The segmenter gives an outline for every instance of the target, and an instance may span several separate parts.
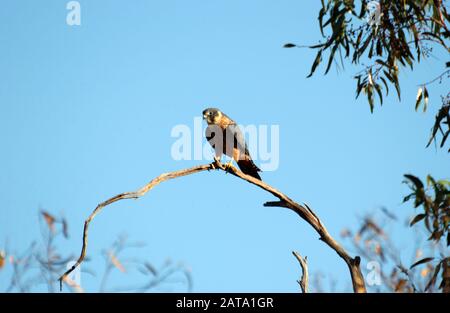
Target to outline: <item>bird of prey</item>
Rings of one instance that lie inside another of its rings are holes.
[[[203,119],[205,119],[208,125],[206,132],[206,138],[215,151],[216,159],[220,159],[224,153],[233,159],[227,164],[227,167],[231,167],[232,160],[234,159],[237,163],[242,172],[255,178],[261,180],[261,176],[257,172],[261,171],[254,163],[249,152],[243,135],[237,124],[225,114],[215,108],[208,108],[203,111]]]

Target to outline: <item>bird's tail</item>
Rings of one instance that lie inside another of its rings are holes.
[[[237,163],[239,167],[242,172],[255,178],[259,180],[262,180],[259,174],[257,173],[261,171],[254,163],[253,160],[249,158],[247,158],[237,161]]]

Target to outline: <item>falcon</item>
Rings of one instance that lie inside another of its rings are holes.
[[[232,162],[234,159],[242,172],[255,178],[261,181],[261,177],[257,172],[261,171],[254,163],[251,157],[243,135],[237,124],[225,114],[218,109],[214,108],[208,108],[203,111],[203,119],[207,121],[208,126],[206,129],[206,138],[215,151],[216,159],[220,159],[224,154],[230,157],[231,161],[225,166],[229,168],[232,167]]]

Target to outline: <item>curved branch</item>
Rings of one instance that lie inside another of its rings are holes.
[[[173,172],[167,173],[162,174],[151,181],[139,190],[135,192],[130,192],[122,193],[103,202],[99,204],[89,216],[84,223],[83,240],[82,248],[81,253],[76,263],[59,278],[60,284],[60,289],[62,289],[62,283],[72,271],[76,269],[83,261],[85,259],[88,241],[88,234],[89,224],[100,211],[105,207],[111,204],[120,200],[129,199],[136,199],[143,196],[150,190],[157,185],[165,181],[176,178],[200,172],[207,170],[215,169],[214,163],[212,164],[202,165],[191,168]]]
[[[165,181],[205,171],[214,170],[221,170],[229,173],[259,187],[277,197],[281,201],[273,202],[267,202],[263,206],[276,206],[289,208],[295,212],[318,232],[320,239],[333,249],[345,261],[349,268],[351,275],[354,292],[366,292],[363,278],[359,267],[360,257],[351,258],[346,252],[331,236],[315,213],[306,205],[301,205],[295,202],[281,192],[267,184],[251,176],[245,174],[233,167],[225,166],[215,159],[214,163],[197,166],[182,170],[162,174],[151,181],[136,192],[128,192],[120,194],[105,201],[99,204],[86,220],[84,226],[82,251],[79,258],[76,263],[59,278],[61,290],[62,284],[70,273],[82,263],[86,255],[89,224],[98,213],[105,207],[117,201],[127,199],[136,199],[144,195],[157,185]]]

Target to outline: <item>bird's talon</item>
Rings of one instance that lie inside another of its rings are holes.
[[[231,172],[235,172],[236,170],[232,163],[232,161],[229,162],[224,165],[224,169],[226,173]]]
[[[213,162],[212,165],[214,168],[215,169],[220,168],[221,166],[220,160],[216,157],[215,157]]]

